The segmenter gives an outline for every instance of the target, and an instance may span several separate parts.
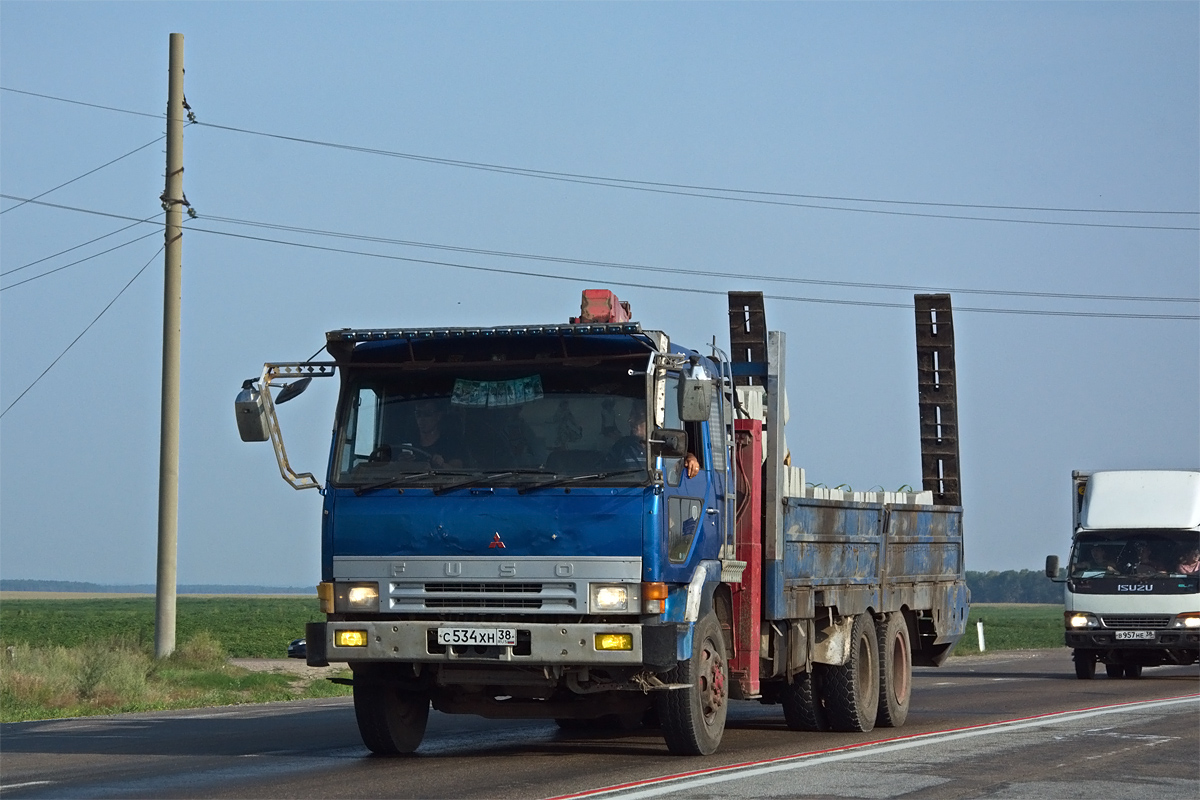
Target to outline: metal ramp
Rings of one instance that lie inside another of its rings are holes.
[[[961,506],[960,472],[953,322],[950,294],[917,294],[915,300],[916,334],[922,475],[923,489],[933,492],[935,504]]]
[[[762,292],[732,292],[728,293],[731,357],[733,364],[765,364],[767,360],[767,334]],[[736,386],[763,385],[764,381],[761,375],[751,375],[735,369],[734,374],[734,382]]]

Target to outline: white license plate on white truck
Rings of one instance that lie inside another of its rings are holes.
[[[437,644],[442,645],[510,646],[517,645],[516,629],[499,628],[452,627],[437,628]]]
[[[1152,640],[1156,637],[1153,631],[1117,631],[1115,634],[1115,640]]]

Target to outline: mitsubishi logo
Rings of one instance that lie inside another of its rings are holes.
[[[499,548],[504,550],[505,545],[501,539],[500,534],[496,532],[492,541],[488,545],[489,549]]]

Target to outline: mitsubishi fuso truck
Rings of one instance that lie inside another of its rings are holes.
[[[1108,677],[1138,678],[1146,666],[1195,663],[1200,653],[1200,470],[1137,470],[1121,471],[1073,472],[1073,540],[1065,576],[1060,576],[1058,556],[1047,556],[1046,576],[1065,584],[1065,644],[1072,649],[1077,678],[1093,679],[1097,663],[1103,663]]]
[[[244,385],[234,404],[240,436],[246,441],[271,441],[281,474],[294,488],[321,491],[321,580],[317,590],[325,620],[305,629],[309,665],[348,664],[358,725],[364,744],[377,754],[411,753],[422,742],[430,709],[495,718],[547,718],[565,727],[657,724],[672,754],[711,754],[720,745],[731,698],[778,704],[792,729],[856,731],[903,724],[910,708],[913,665],[941,665],[964,631],[969,607],[964,572],[952,312],[948,295],[917,295],[916,311],[922,490],[865,491],[809,485],[804,469],[791,465],[786,441],[785,334],[767,330],[761,292],[729,294],[730,351],[699,352],[633,320],[629,306],[605,290],[586,290],[580,316],[556,323],[473,327],[344,328],[326,333],[327,360],[268,364]],[[315,378],[340,380],[331,451],[323,479],[292,469],[276,414]],[[875,443],[846,441],[867,456]],[[841,420],[795,421],[791,424],[841,425]],[[804,374],[806,391],[821,378]]]

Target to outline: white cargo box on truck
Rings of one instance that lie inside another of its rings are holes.
[[[1097,662],[1104,663],[1108,677],[1139,677],[1144,666],[1195,663],[1200,655],[1200,470],[1132,470],[1073,473],[1073,530],[1072,549],[1065,577],[1059,577],[1057,556],[1047,557],[1046,576],[1064,583],[1065,644],[1074,649],[1075,671],[1080,680],[1094,677]]]
[[[1139,470],[1135,471],[1105,471],[1093,473],[1087,481],[1083,504],[1076,527],[1087,529],[1147,529],[1200,530],[1200,471]]]

